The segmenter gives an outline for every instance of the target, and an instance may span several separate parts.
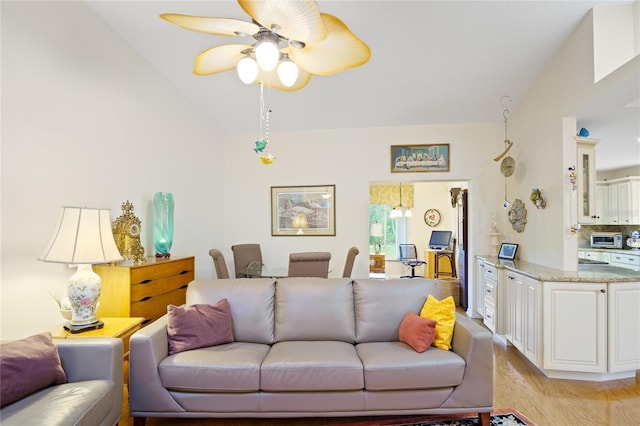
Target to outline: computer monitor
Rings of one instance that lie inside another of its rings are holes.
[[[435,230],[432,231],[429,243],[429,248],[433,250],[445,250],[449,248],[452,235],[452,231],[447,231]]]

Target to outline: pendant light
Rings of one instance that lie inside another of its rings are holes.
[[[399,205],[398,207],[394,207],[389,217],[392,218],[407,217],[411,217],[412,213],[410,209],[406,208],[403,207],[402,202],[402,185],[400,182],[399,189],[400,187],[399,192],[400,197],[399,198]]]

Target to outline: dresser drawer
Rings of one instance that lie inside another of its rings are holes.
[[[172,304],[178,306],[184,304],[186,293],[186,284],[185,287],[170,292],[147,298],[143,300],[134,302],[131,305],[131,316],[144,317],[143,325],[155,320],[167,313],[167,305]]]
[[[495,310],[493,305],[485,302],[484,311],[484,324],[493,332],[495,332]],[[486,298],[485,301],[486,302]]]
[[[133,284],[131,287],[131,299],[132,303],[151,297],[172,291],[186,286],[194,277],[194,271],[185,271],[177,275],[169,276],[155,280],[151,280],[138,284]]]
[[[610,265],[615,266],[636,270],[640,270],[640,256],[636,255],[615,253],[611,253]]]
[[[178,274],[184,274],[189,272],[193,272],[194,268],[193,258],[187,258],[169,262],[160,262],[151,264],[143,265],[139,267],[135,267],[131,269],[131,277],[130,277],[132,285],[140,283],[147,283],[162,278]]]

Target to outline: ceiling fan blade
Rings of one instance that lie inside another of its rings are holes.
[[[329,35],[323,40],[317,43],[308,43],[304,49],[289,48],[289,56],[300,68],[317,75],[329,75],[362,65],[368,61],[371,55],[370,47],[353,34],[350,30],[341,20],[334,16],[325,13],[321,14]]]
[[[251,48],[250,45],[237,44],[217,46],[206,50],[197,55],[195,59],[193,73],[197,75],[209,75],[235,69],[239,60],[245,55],[241,53],[244,49]]]
[[[250,0],[237,0],[242,9],[256,21],[268,29],[272,29],[271,26],[276,24],[280,29],[274,31],[290,40],[296,40],[311,43],[323,40],[327,35],[327,30],[324,24],[318,7],[315,1],[311,0],[299,0],[293,1],[271,0],[260,1]]]
[[[277,74],[277,70],[266,72],[260,69],[256,82],[262,81],[262,83],[265,87],[291,92],[299,90],[307,86],[311,79],[312,74],[300,69],[296,82],[293,86],[289,87],[282,84]]]
[[[165,13],[160,15],[162,19],[186,29],[199,32],[218,35],[231,36],[238,35],[238,33],[249,35],[253,35],[259,31],[259,26],[253,23],[230,18],[203,17],[178,14]]]

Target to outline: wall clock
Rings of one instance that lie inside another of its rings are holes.
[[[441,216],[440,212],[436,209],[429,209],[425,212],[424,216],[424,220],[427,225],[433,227],[437,226],[440,222],[441,220]]]

